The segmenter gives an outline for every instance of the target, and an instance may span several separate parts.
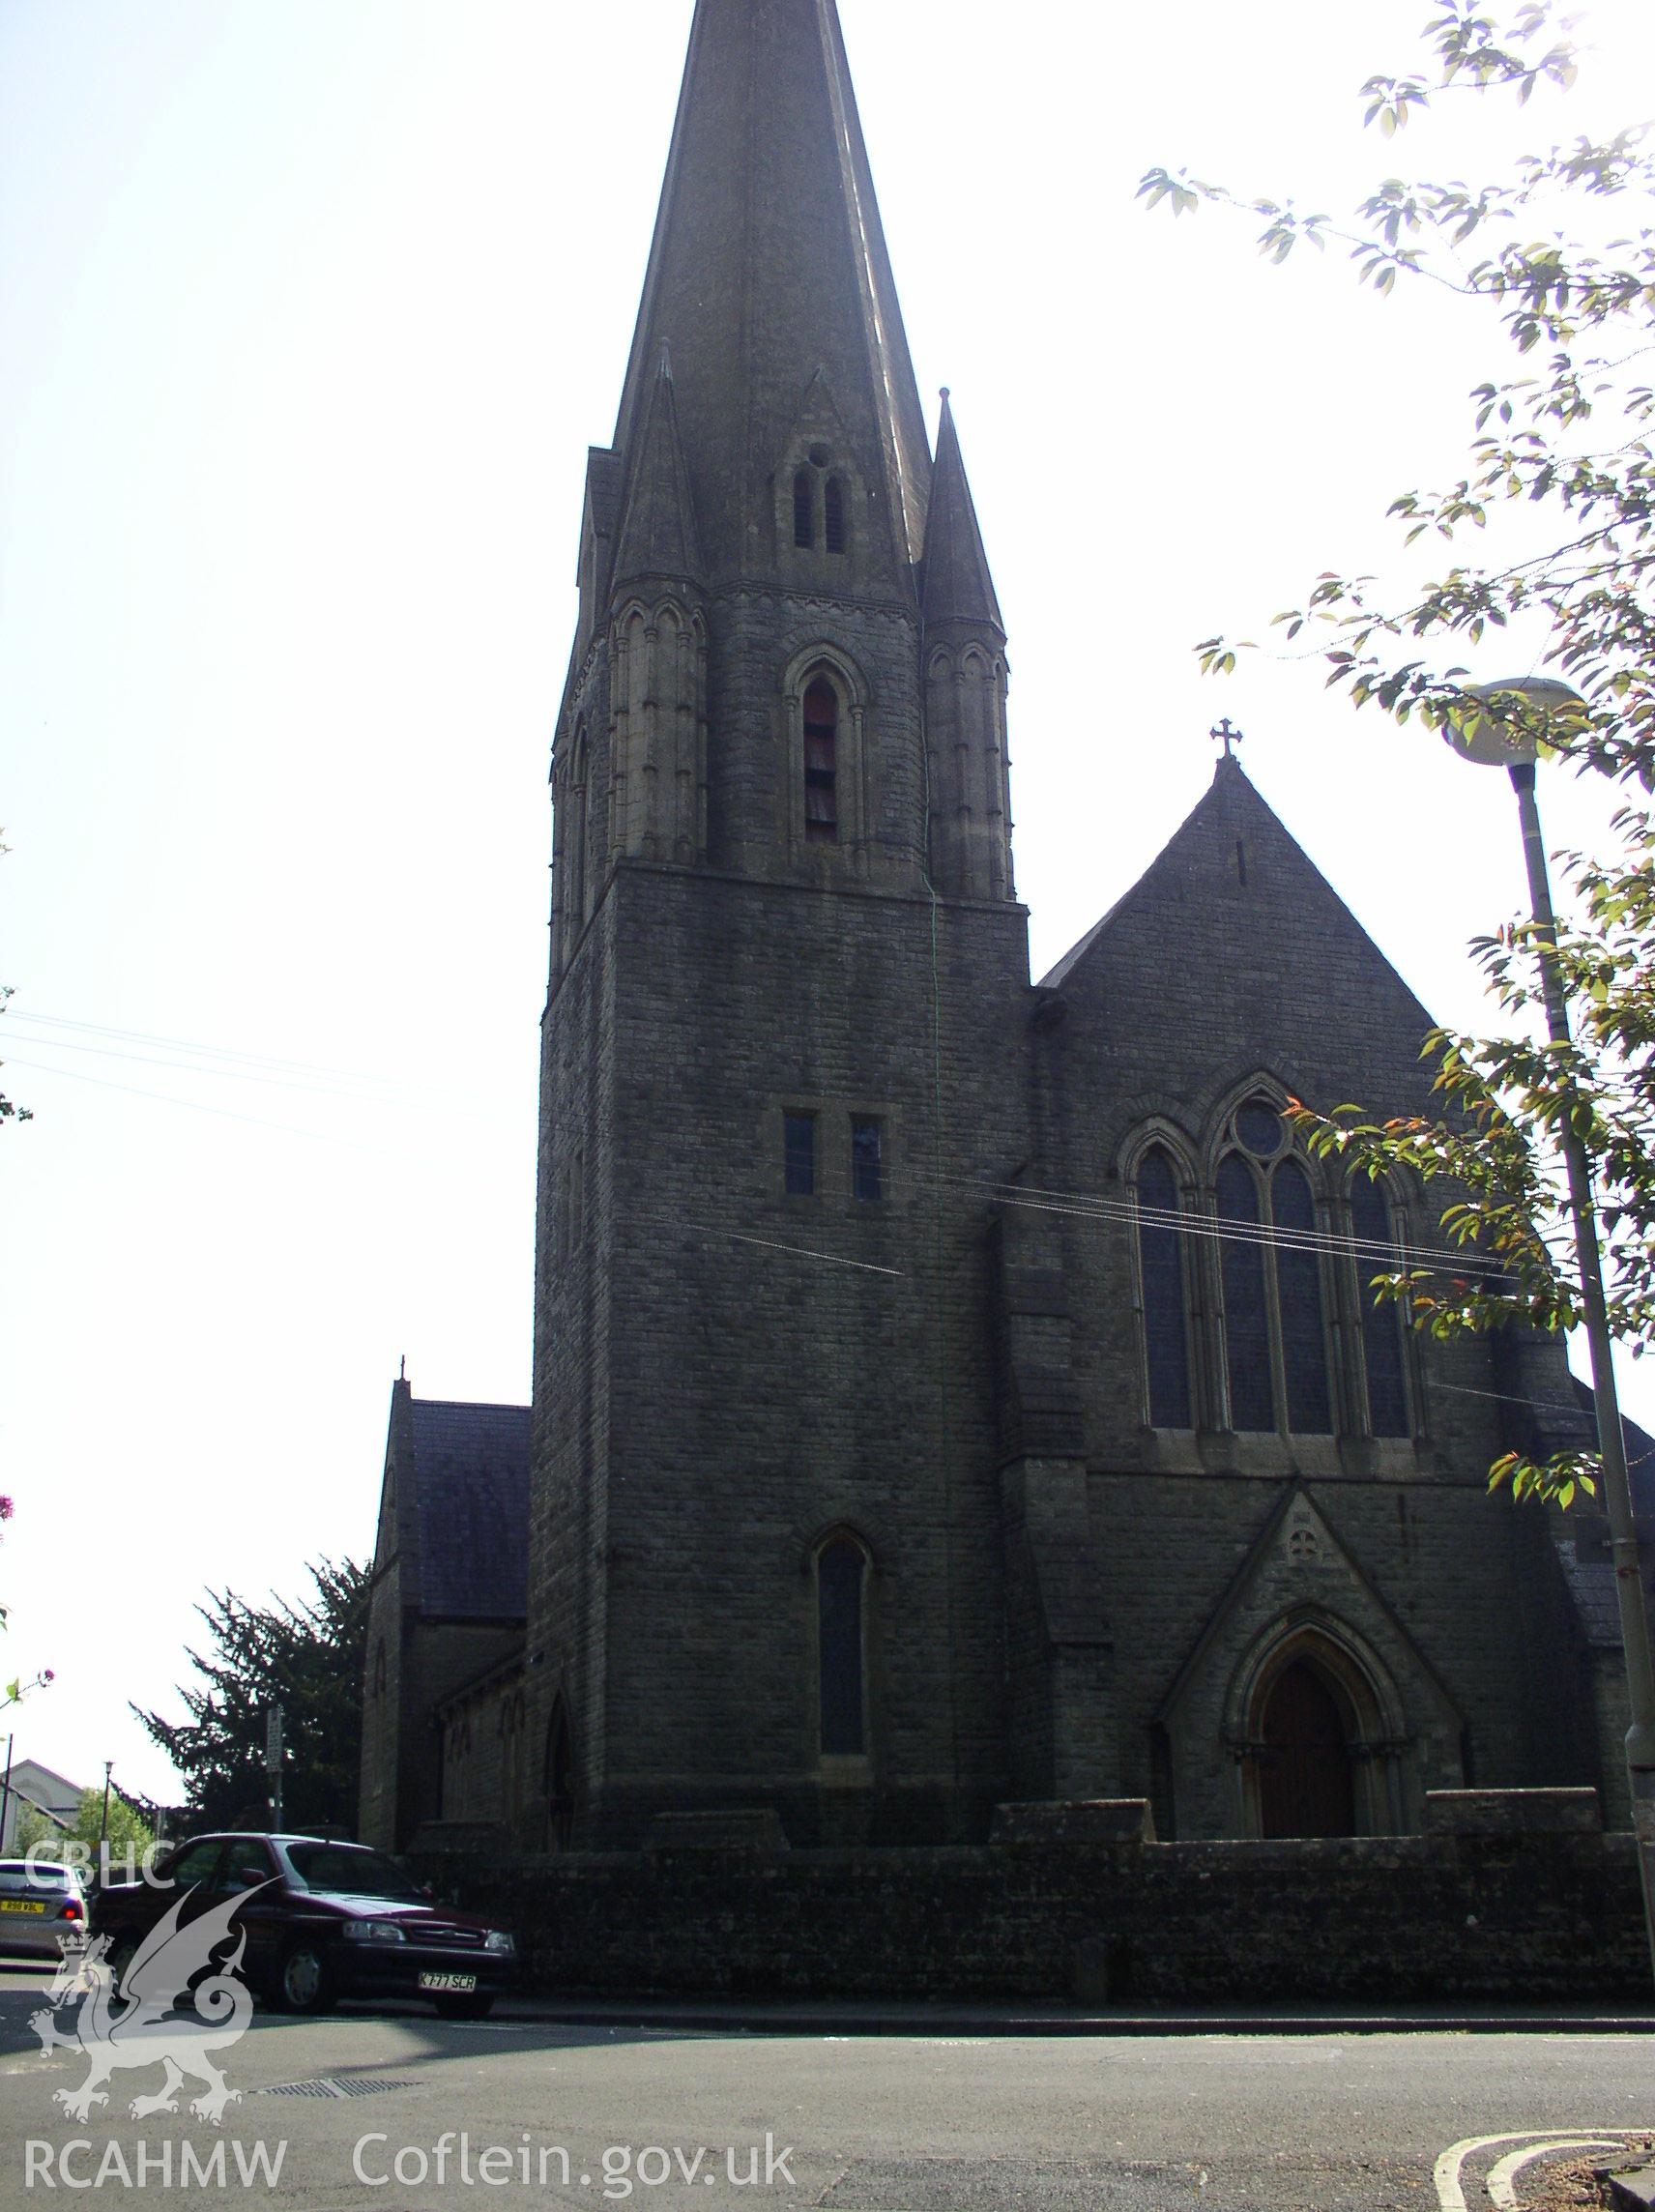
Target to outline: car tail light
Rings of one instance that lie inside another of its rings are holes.
[[[79,1922],[83,1916],[81,1906],[73,1902],[70,1902],[63,1906],[58,1916],[61,1919],[72,1922]]]

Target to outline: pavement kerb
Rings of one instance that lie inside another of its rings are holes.
[[[1057,2007],[966,2009],[851,2004],[783,2005],[542,1999],[511,2001],[497,2010],[496,2019],[580,2027],[713,2033],[869,2037],[1080,2037],[1309,2036],[1338,2034],[1655,2034],[1655,2011],[1503,2009],[1489,2011],[1448,2009],[1240,2011],[1093,2012]]]

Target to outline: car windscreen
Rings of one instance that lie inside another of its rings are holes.
[[[0,1862],[0,1886],[13,1891],[30,1887],[60,1889],[73,1886],[73,1878],[69,1870],[58,1864],[34,1863],[19,1860]]]
[[[407,1903],[422,1903],[421,1894],[406,1873],[390,1858],[369,1849],[316,1843],[295,1843],[284,1846],[285,1859],[304,1887],[314,1892],[380,1898]]]

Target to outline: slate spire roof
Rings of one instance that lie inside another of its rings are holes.
[[[888,528],[895,564],[905,575],[921,551],[931,470],[924,421],[892,277],[833,0],[698,0],[681,101],[616,438],[629,476],[646,438],[663,344],[671,349],[678,422],[702,547],[713,577],[750,572],[771,480],[817,369],[822,369],[872,500],[871,523]]]
[[[924,551],[922,605],[928,626],[957,621],[993,628],[1003,642],[1004,628],[960,447],[948,392],[944,389]]]

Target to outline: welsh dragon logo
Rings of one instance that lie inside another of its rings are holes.
[[[177,1901],[137,1948],[117,1978],[109,1963],[109,1938],[101,1936],[66,1951],[42,2008],[30,2020],[45,2055],[58,2049],[80,2052],[88,2059],[88,2075],[77,2089],[55,2091],[56,2100],[77,2122],[86,2123],[94,2107],[107,2104],[107,2085],[115,2071],[160,2064],[166,2072],[159,2094],[135,2097],[129,2108],[133,2118],[179,2111],[178,2093],[188,2076],[205,2086],[189,2109],[200,2119],[219,2125],[226,2106],[239,2098],[212,2058],[240,2040],[251,2022],[252,1996],[238,1975],[247,1938],[241,1932],[232,1956],[217,1963],[213,1954],[237,1935],[231,1924],[251,1891],[179,1926],[193,1890]],[[78,2003],[72,2035],[59,2032],[54,2016],[73,2001]],[[192,2004],[193,2018],[181,2009]]]

